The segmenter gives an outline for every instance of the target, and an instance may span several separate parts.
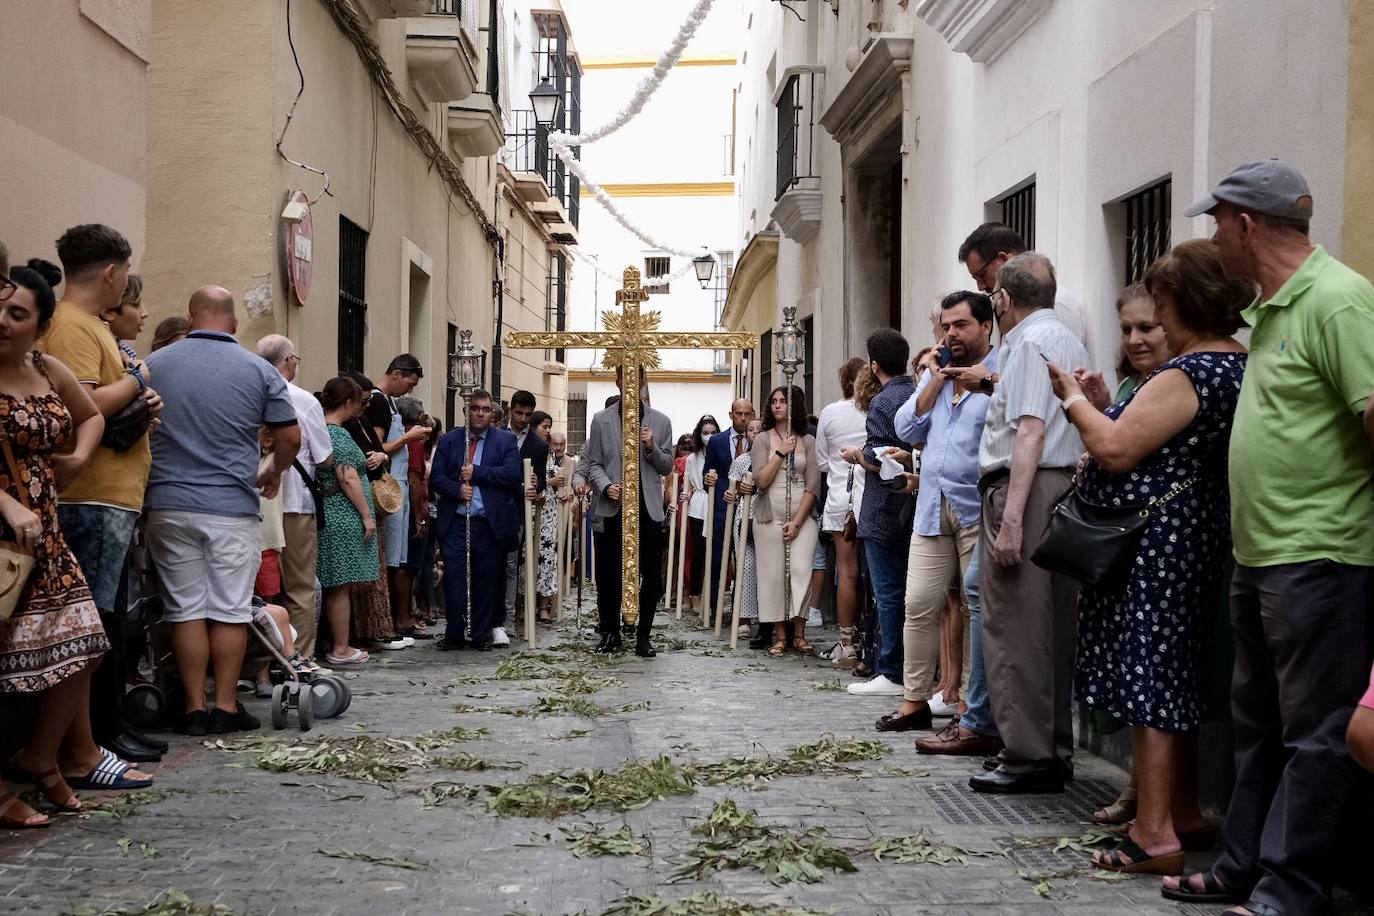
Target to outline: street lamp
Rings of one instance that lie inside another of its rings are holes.
[[[450,380],[463,399],[464,409],[465,436],[464,447],[470,455],[472,451],[465,438],[471,435],[471,425],[468,417],[471,397],[479,383],[480,356],[472,345],[472,329],[461,329],[459,333],[460,343],[457,351],[451,356],[450,369]],[[466,609],[465,620],[465,641],[471,642],[472,581],[471,564],[471,506],[464,512],[465,528],[465,587]]]
[[[774,358],[785,378],[785,400],[787,408],[784,436],[792,436],[793,380],[805,359],[805,340],[796,319],[796,306],[788,306],[783,309],[783,324],[775,339],[775,349]],[[792,497],[796,447],[802,445],[798,441],[784,462],[785,486],[785,518],[791,519],[793,511],[793,501]],[[790,569],[790,552],[791,542],[784,542],[784,596],[785,620],[793,614]]]
[[[558,116],[562,103],[562,96],[546,76],[535,89],[530,92],[529,96],[536,120],[539,126],[547,128],[553,125]]]
[[[715,259],[708,253],[704,253],[693,260],[694,269],[696,276],[700,283],[702,289],[706,289],[712,278],[715,266]]]

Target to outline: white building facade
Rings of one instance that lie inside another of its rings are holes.
[[[1006,222],[1055,262],[1060,282],[1084,300],[1089,319],[1090,352],[1097,368],[1112,369],[1119,340],[1114,308],[1117,295],[1168,244],[1211,232],[1206,218],[1186,219],[1181,211],[1240,161],[1278,155],[1305,171],[1317,202],[1312,236],[1340,255],[1346,158],[1349,19],[1345,3],[1319,0],[810,0],[745,0],[746,28],[739,87],[739,258],[724,317],[728,328],[765,334],[780,323],[781,307],[794,304],[809,330],[815,408],[840,396],[834,370],[849,356],[863,356],[866,334],[883,325],[899,326],[918,349],[932,342],[927,316],[934,301],[950,290],[973,286],[956,253],[967,234],[987,219]],[[768,359],[752,374],[735,370],[736,389],[757,399]]]

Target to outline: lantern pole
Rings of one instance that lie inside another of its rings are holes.
[[[458,350],[451,358],[450,374],[463,402],[465,433],[464,441],[471,455],[472,451],[470,440],[472,433],[470,418],[470,400],[477,386],[479,356],[472,345],[472,330],[463,328],[460,332],[460,342]],[[465,595],[466,603],[464,639],[471,643],[472,580],[471,563],[471,500],[468,500],[468,507],[465,513]]]
[[[792,436],[793,380],[804,359],[804,341],[796,320],[796,306],[788,306],[783,309],[784,320],[776,340],[775,353],[777,362],[785,380],[786,433]],[[791,522],[793,500],[793,471],[796,465],[796,448],[800,445],[794,438],[794,445],[784,464],[785,521],[784,527]],[[784,621],[790,620],[792,613],[792,594],[790,564],[791,542],[784,538]]]

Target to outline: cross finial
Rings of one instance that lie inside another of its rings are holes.
[[[638,268],[632,266],[625,269],[623,276],[623,286],[616,294],[617,304],[636,303],[648,301],[648,292],[641,287],[641,274]]]

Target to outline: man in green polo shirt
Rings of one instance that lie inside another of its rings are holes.
[[[1271,159],[1242,164],[1185,214],[1209,213],[1216,221],[1215,239],[1227,275],[1254,280],[1260,295],[1243,316],[1253,329],[1248,364],[1230,438],[1230,482],[1236,567],[1231,599],[1236,655],[1232,694],[1237,779],[1224,827],[1225,851],[1209,873],[1164,881],[1164,895],[1172,899],[1238,903],[1228,914],[1290,915],[1326,912],[1343,821],[1358,771],[1345,748],[1345,729],[1370,675],[1368,623],[1374,610],[1374,425],[1367,410],[1374,385],[1374,286],[1307,238],[1313,200],[1303,175],[1285,163]]]

